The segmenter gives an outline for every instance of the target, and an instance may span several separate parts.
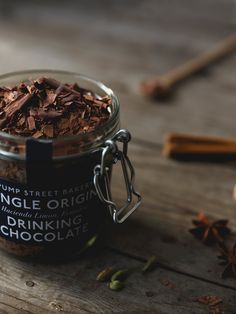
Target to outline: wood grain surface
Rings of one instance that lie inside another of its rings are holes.
[[[0,1],[0,73],[37,68],[46,68],[76,71],[103,81],[115,91],[121,101],[121,124],[132,132],[133,138],[129,153],[137,172],[137,186],[144,198],[142,207],[122,226],[110,226],[110,241],[100,253],[63,264],[49,265],[25,263],[0,252],[0,313],[106,313],[185,313],[195,314],[213,311],[206,305],[193,301],[194,297],[202,295],[216,295],[224,300],[219,306],[221,313],[236,313],[236,278],[220,279],[222,267],[217,264],[218,248],[205,246],[192,237],[188,230],[191,226],[191,221],[201,209],[213,219],[227,218],[233,232],[228,240],[229,246],[236,241],[236,205],[232,198],[233,187],[236,182],[236,172],[235,163],[225,163],[181,162],[165,159],[161,154],[163,138],[167,132],[174,131],[201,134],[236,137],[236,95],[236,54],[188,80],[174,93],[172,98],[162,103],[147,99],[139,94],[138,87],[142,80],[165,72],[215,45],[219,41],[235,31],[236,15],[235,1],[231,0],[221,0],[143,1],[139,0],[101,1],[27,1],[20,5],[17,1]],[[141,267],[148,256],[155,254],[159,259],[159,268],[143,277],[138,271],[128,278],[126,288],[118,293],[110,291],[106,285],[95,282],[96,274],[103,268],[112,265],[119,267]],[[117,170],[113,179],[113,195],[120,202],[123,198],[123,189]],[[176,287],[171,289],[163,284],[167,279]]]

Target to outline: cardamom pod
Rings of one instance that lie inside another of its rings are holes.
[[[128,269],[123,269],[122,271],[122,269],[117,271],[112,275],[111,280],[112,281],[118,280],[120,281],[124,281],[128,276],[130,272]]]
[[[97,235],[94,236],[86,242],[86,247],[92,247],[95,243],[97,240]]]
[[[152,270],[156,267],[158,262],[157,261],[157,257],[153,255],[154,256],[150,256],[142,269],[142,273],[145,273]]]
[[[114,273],[118,270],[112,267],[109,267],[103,270],[97,275],[96,280],[100,282],[102,282],[109,281]]]
[[[118,280],[113,280],[115,281],[111,281],[109,285],[109,288],[114,291],[119,291],[123,289],[124,287],[124,283]]]

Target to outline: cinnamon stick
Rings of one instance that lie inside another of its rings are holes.
[[[236,139],[215,137],[185,134],[173,133],[167,134],[164,144],[163,151],[163,155],[170,158],[181,159],[186,160],[207,160],[211,161],[226,160],[236,160]]]

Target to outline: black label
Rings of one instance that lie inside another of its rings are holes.
[[[86,238],[95,231],[103,218],[103,209],[96,193],[93,182],[89,181],[73,186],[57,189],[32,189],[25,185],[21,185],[0,179],[0,236],[10,240],[26,243],[43,244],[78,239]]]

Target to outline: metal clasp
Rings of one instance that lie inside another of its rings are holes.
[[[130,134],[127,130],[121,129],[123,130],[118,131],[112,139],[105,142],[105,146],[102,151],[101,164],[95,166],[94,171],[94,184],[98,195],[100,199],[103,203],[107,204],[114,222],[117,223],[122,223],[140,206],[142,198],[140,194],[135,190],[134,186],[135,172],[130,160],[127,154],[128,152],[128,142],[132,139]],[[116,204],[112,199],[111,191],[110,186],[109,167],[107,165],[107,157],[112,156],[113,160],[111,161],[115,164],[120,161],[121,163],[127,194],[127,199],[124,205],[119,209]],[[102,178],[105,185],[106,197],[103,193],[100,184]],[[133,207],[126,211],[129,207],[133,199],[134,195],[137,199],[137,200]],[[121,142],[123,145],[122,150],[119,150],[117,142]]]

